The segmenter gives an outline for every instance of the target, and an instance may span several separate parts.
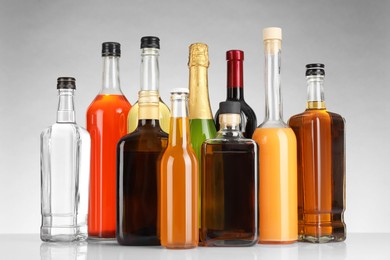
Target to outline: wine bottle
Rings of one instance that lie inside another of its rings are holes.
[[[259,144],[260,192],[259,206],[260,214],[260,243],[283,244],[295,243],[297,239],[297,153],[296,138],[293,130],[282,120],[282,109],[280,83],[280,70],[282,33],[280,28],[266,28],[263,32],[265,57],[265,94],[266,102],[264,122],[254,131],[253,139]]]
[[[189,46],[189,60],[188,64],[189,70],[189,108],[190,128],[191,142],[199,163],[200,164],[201,152],[202,143],[207,139],[214,138],[216,134],[216,130],[212,115],[209,98],[208,87],[208,69],[209,65],[208,50],[208,45],[201,43],[195,43]],[[199,207],[198,211],[200,215],[201,202],[200,197],[201,192],[199,189],[199,200],[198,198]],[[200,177],[200,165],[199,166],[198,175],[199,179],[199,183],[201,182]],[[201,224],[201,219],[199,214],[199,228]]]
[[[88,197],[90,161],[90,154],[91,142],[89,134],[86,130],[76,124],[74,106],[74,92],[76,88],[75,79],[70,77],[60,77],[57,81],[57,87],[59,94],[59,100],[56,123],[44,130],[41,135],[41,205],[42,223],[40,231],[41,241],[62,242],[81,241],[87,239]]]
[[[256,244],[258,238],[258,147],[255,141],[243,137],[240,128],[241,110],[239,101],[226,101],[220,103],[220,112],[219,119],[221,127],[215,139],[207,139],[202,146],[202,168],[201,172],[202,176],[201,190],[202,208],[201,206],[202,225],[200,232],[200,236],[201,244],[205,246],[250,246]]]
[[[115,42],[104,42],[102,45],[103,69],[103,77],[102,88],[100,92],[90,105],[87,111],[87,129],[91,136],[91,174],[90,179],[88,233],[90,238],[97,239],[115,239],[116,234],[116,145],[120,138],[127,134],[127,116],[131,106],[121,91],[119,69],[119,61],[121,54],[120,44]]]
[[[167,146],[168,136],[160,127],[159,120],[159,95],[158,91],[149,91],[139,91],[138,106],[139,104],[138,115],[139,121],[138,126],[133,132],[120,139],[117,146],[117,240],[121,245],[143,246],[160,245],[158,222],[158,182],[160,159],[164,151]]]
[[[245,138],[251,138],[257,126],[257,121],[255,113],[251,107],[247,104],[244,98],[243,70],[244,52],[240,50],[231,50],[226,52],[227,68],[227,97],[226,101],[236,101],[240,102],[241,108],[241,112],[240,129],[243,134]],[[217,130],[221,129],[220,128],[219,119],[220,112],[218,110],[215,115],[215,122]]]
[[[141,91],[155,91],[159,94],[159,61],[158,61],[160,49],[160,38],[153,36],[146,36],[141,38],[141,71],[140,75],[141,83],[140,85]],[[159,123],[162,130],[168,134],[169,132],[169,126],[170,112],[168,107],[162,100],[160,96],[159,97]],[[132,132],[137,128],[139,120],[138,115],[139,105],[137,101],[133,106],[128,115],[128,133]]]
[[[333,241],[344,241],[346,237],[344,218],[345,204],[345,123],[343,117],[326,109],[323,89],[325,73],[324,64],[306,64],[307,91],[308,95],[306,109],[303,113],[290,117],[289,124],[296,134],[298,147],[298,230],[299,240],[317,243],[321,243]]]
[[[161,242],[162,246],[172,249],[183,249],[197,247],[199,238],[198,229],[198,162],[190,140],[188,110],[188,89],[179,88],[171,90],[171,110],[170,129],[168,146],[161,159],[160,190],[161,226]]]

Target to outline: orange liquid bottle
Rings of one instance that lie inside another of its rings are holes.
[[[264,33],[265,57],[265,65],[266,71],[265,75],[266,89],[266,114],[264,122],[256,129],[252,138],[259,144],[259,169],[260,175],[259,180],[260,184],[259,189],[259,209],[260,213],[259,230],[260,236],[259,243],[278,244],[286,244],[295,242],[297,238],[297,151],[296,138],[293,130],[288,125],[283,122],[282,115],[280,85],[280,68],[281,32],[281,28],[265,28]]]
[[[160,188],[160,225],[161,245],[167,248],[174,249],[195,248],[198,244],[199,237],[198,232],[198,165],[196,156],[190,141],[189,124],[187,103],[188,103],[188,89],[176,89],[171,91],[171,97],[172,105],[168,146],[161,159]]]
[[[103,43],[103,48],[102,52],[104,69],[103,74],[103,86],[101,91],[88,108],[87,115],[87,129],[91,136],[91,161],[90,184],[88,221],[88,234],[90,238],[101,239],[114,239],[116,235],[116,145],[120,138],[127,134],[127,116],[131,106],[121,91],[119,79],[119,67],[120,47],[120,43]]]

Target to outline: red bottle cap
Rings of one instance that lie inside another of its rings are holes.
[[[244,52],[240,50],[231,50],[226,52],[227,68],[227,86],[228,88],[232,88],[243,87],[243,70]]]

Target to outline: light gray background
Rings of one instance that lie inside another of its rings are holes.
[[[208,43],[211,65],[209,71],[209,89],[213,112],[226,95],[226,72],[225,51],[231,49],[241,49],[245,51],[245,98],[255,111],[260,124],[264,116],[263,52],[262,29],[269,26],[280,26],[283,30],[282,73],[282,88],[285,120],[305,109],[306,89],[304,64],[312,62],[321,62],[326,64],[326,77],[325,92],[328,110],[340,113],[347,119],[347,202],[346,221],[349,232],[390,232],[390,181],[389,150],[390,144],[389,101],[390,15],[390,1],[383,0],[369,1],[336,0],[268,1],[243,0],[191,1],[35,1],[8,1],[0,0],[0,119],[0,233],[38,233],[40,224],[40,187],[39,136],[41,131],[55,121],[57,105],[56,77],[61,76],[74,76],[77,80],[76,107],[78,124],[85,126],[85,110],[100,89],[102,68],[100,54],[102,41],[119,41],[122,45],[121,74],[122,89],[131,103],[135,103],[139,82],[139,38],[145,35],[155,35],[161,38],[161,92],[163,100],[169,104],[168,92],[172,88],[188,86],[188,46],[196,41]]]

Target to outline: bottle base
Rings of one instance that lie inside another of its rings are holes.
[[[179,250],[184,249],[192,249],[197,247],[197,244],[172,244],[168,245],[163,245],[163,247],[165,247],[167,249]]]
[[[81,232],[87,227],[42,227],[40,236],[42,241],[47,242],[64,242],[85,241],[88,237],[88,236],[86,232]]]
[[[322,243],[337,242],[341,242],[345,240],[347,238],[344,236],[335,236],[331,235],[327,236],[320,236],[304,235],[300,235],[299,238],[299,242],[303,242],[318,243]]]
[[[284,245],[293,244],[297,242],[297,240],[281,241],[273,241],[261,240],[257,243],[262,244],[277,245]]]
[[[330,222],[310,223],[299,223],[299,230],[298,241],[303,242],[318,243],[341,242],[346,239],[346,229],[345,225],[343,221],[338,220]],[[339,219],[342,217],[336,215]]]

